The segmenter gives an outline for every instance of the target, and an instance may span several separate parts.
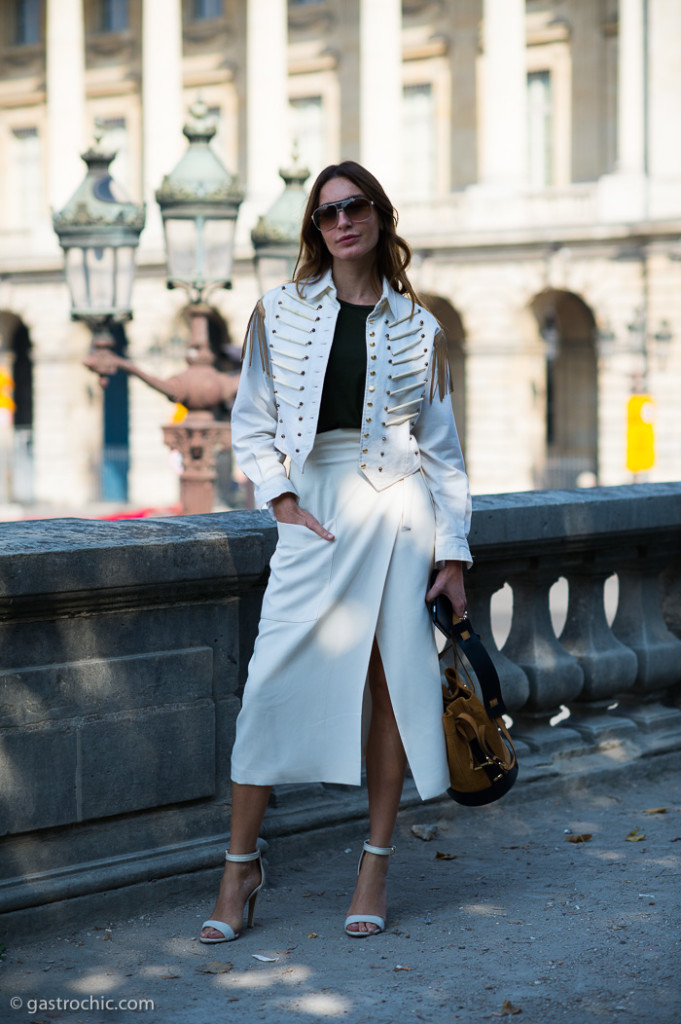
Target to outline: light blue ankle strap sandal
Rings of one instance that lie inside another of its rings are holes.
[[[227,851],[225,857],[226,861],[237,863],[243,863],[257,860],[260,866],[261,878],[260,882],[252,891],[247,898],[248,908],[248,914],[247,927],[253,927],[254,912],[257,895],[264,885],[265,875],[262,859],[261,851],[257,850],[248,854],[231,854]],[[205,944],[215,944],[223,942],[233,941],[239,937],[240,932],[235,932],[227,923],[210,919],[204,922],[200,930],[211,928],[222,933],[221,937],[207,937],[199,936],[199,941]]]
[[[361,914],[356,914],[347,916],[344,923],[345,932],[351,937],[366,937],[379,934],[385,930],[385,919],[377,915]],[[358,864],[357,873],[359,875],[363,859],[365,852],[381,856],[391,856],[396,852],[394,846],[386,847],[378,847],[364,841]],[[348,925],[361,923],[372,924],[376,926],[374,930],[368,931],[350,930]]]

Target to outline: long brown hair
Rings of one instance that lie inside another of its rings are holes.
[[[313,224],[312,215],[320,204],[319,199],[321,190],[328,181],[342,177],[351,181],[365,197],[373,201],[379,219],[380,231],[376,251],[374,270],[379,286],[384,276],[395,290],[410,297],[413,303],[418,303],[419,299],[406,274],[406,270],[411,260],[411,251],[406,241],[397,234],[398,215],[380,183],[372,173],[356,162],[350,160],[328,166],[320,172],[311,190],[303,218],[299,251],[293,279],[298,287],[304,282],[317,280],[332,266],[332,258],[321,233]]]

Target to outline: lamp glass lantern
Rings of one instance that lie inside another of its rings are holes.
[[[298,166],[298,157],[294,151],[292,165],[288,168],[282,168],[279,173],[285,184],[284,190],[265,214],[261,216],[251,234],[254,251],[254,260],[259,289],[261,293],[292,279],[298,255],[301,225],[307,199],[304,185],[310,174],[309,168]]]
[[[101,135],[97,135],[94,145],[81,156],[87,167],[86,176],[64,208],[53,215],[53,225],[65,258],[65,275],[71,298],[71,319],[89,321],[92,325],[110,320],[123,321],[132,317],[131,299],[135,270],[135,256],[145,219],[145,206],[130,202],[121,188],[112,178],[109,168],[116,154],[101,149]]]
[[[231,287],[231,279],[236,221],[243,194],[238,179],[227,171],[210,144],[216,130],[215,122],[203,101],[199,100],[191,107],[189,119],[183,130],[189,142],[188,148],[174,169],[164,179],[156,194],[163,221],[168,265],[167,283],[169,288],[183,287],[199,302],[209,290],[218,287]]]

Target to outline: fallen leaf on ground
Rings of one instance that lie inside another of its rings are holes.
[[[312,932],[308,934],[308,938],[317,938],[318,936],[318,934],[314,932]]]
[[[516,1015],[521,1013],[522,1011],[520,1007],[516,1006],[509,1000],[505,1000],[502,1004],[502,1015]]]
[[[180,974],[176,973],[168,973],[160,976],[164,980],[169,980],[176,979],[180,977]]]
[[[416,824],[411,826],[411,832],[418,838],[424,841],[429,841],[435,838],[438,833],[438,827],[433,824]]]
[[[196,968],[197,973],[217,974],[227,973],[232,970],[233,966],[232,962],[209,961],[204,964]]]
[[[264,955],[258,954],[252,954],[252,957],[257,960],[263,962],[276,962],[278,958],[276,957],[269,957]]]
[[[398,964],[392,969],[396,972],[399,971],[410,971],[409,967]]]
[[[573,843],[584,843],[590,841],[592,838],[592,834],[576,834],[566,836],[566,841]]]
[[[667,807],[660,807],[658,808],[651,808],[644,810],[644,813],[649,814],[662,814],[667,813],[668,809]]]
[[[447,861],[457,859],[457,855],[452,854],[440,851],[437,851],[435,855],[435,860],[445,860]]]
[[[642,841],[646,839],[646,834],[642,832],[638,829],[634,829],[626,835],[625,840],[631,842],[638,842]]]

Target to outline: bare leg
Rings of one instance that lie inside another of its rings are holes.
[[[255,851],[271,788],[267,786],[256,786],[233,783],[230,843],[229,852],[235,854],[243,854]],[[217,900],[209,918],[227,923],[236,932],[241,931],[245,904],[249,896],[260,880],[260,868],[257,861],[241,863],[226,862]],[[201,936],[219,938],[219,931],[209,927],[202,930]]]
[[[398,729],[377,644],[374,642],[369,668],[369,683],[372,700],[372,714],[368,738],[366,760],[370,829],[369,841],[373,845],[386,847],[390,845],[402,792],[406,762],[406,757]],[[386,918],[386,878],[390,858],[365,852],[348,914],[366,913]],[[377,931],[373,923],[357,923],[349,926],[350,930],[365,932]]]

